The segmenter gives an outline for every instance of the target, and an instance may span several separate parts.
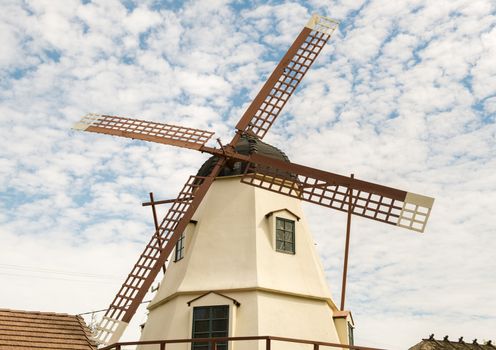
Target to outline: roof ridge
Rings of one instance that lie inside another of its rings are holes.
[[[64,313],[47,312],[41,311],[34,311],[22,310],[8,309],[0,308],[0,312],[19,313],[33,314],[48,315],[52,315],[68,317],[74,317],[78,315],[75,315]]]

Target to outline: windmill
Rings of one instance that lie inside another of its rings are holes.
[[[237,124],[234,136],[230,142],[224,145],[218,140],[219,148],[205,145],[214,136],[212,132],[185,127],[108,115],[90,114],[84,117],[73,128],[80,130],[141,140],[192,149],[212,155],[207,172],[189,178],[161,222],[113,300],[97,328],[97,340],[102,344],[114,343],[120,338],[154,280],[172,252],[218,175],[225,169],[236,169],[242,183],[283,195],[348,213],[347,246],[349,241],[349,224],[352,214],[357,216],[423,233],[432,208],[433,198],[381,185],[300,165],[259,152],[240,152],[238,145],[261,142],[334,31],[337,27],[337,22],[322,16],[314,15],[300,33]]]

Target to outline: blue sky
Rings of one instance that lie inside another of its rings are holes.
[[[496,191],[496,9],[493,1],[281,1],[108,1],[3,1],[0,16],[0,264],[0,307],[78,313],[106,307],[152,231],[152,214],[140,205],[152,190],[157,198],[173,198],[188,175],[195,173],[207,156],[190,151],[72,131],[70,126],[88,112],[128,116],[215,131],[223,141],[229,140],[237,120],[313,12],[341,20],[340,26],[265,139],[284,150],[294,162],[436,197],[435,207],[425,234],[420,235],[357,218],[353,223],[352,248],[347,301],[357,324],[356,340],[359,344],[390,348],[406,348],[432,333],[443,336],[485,339],[496,338],[495,262],[494,223]],[[345,216],[325,209],[304,205],[332,292],[339,301]],[[137,323],[144,321],[143,312],[137,316]]]

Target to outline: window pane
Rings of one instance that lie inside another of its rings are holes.
[[[285,239],[284,238],[284,231],[278,230],[276,232],[276,239],[281,240]]]
[[[193,349],[196,350],[208,350],[209,348],[208,344],[204,343],[196,343],[193,345]]]
[[[201,338],[210,338],[210,334],[208,333],[195,333],[193,337],[194,338],[196,339]]]
[[[204,332],[208,332],[209,330],[209,321],[207,320],[203,320],[201,321],[196,321],[195,324],[195,333]]]
[[[285,221],[285,230],[289,231],[293,231],[294,226],[294,222],[287,220],[289,221]]]
[[[194,318],[195,320],[204,319],[208,319],[209,317],[209,308],[203,307],[195,307],[194,310]]]
[[[224,331],[226,328],[227,330],[227,320],[214,320],[212,323],[212,331]]]
[[[228,313],[229,307],[227,306],[219,306],[217,307],[213,307],[212,312],[213,310],[213,318],[217,319],[220,318],[228,318]]]
[[[293,236],[292,232],[287,232],[286,231],[284,240],[287,242],[292,242],[293,240]]]
[[[223,331],[224,332],[213,332],[212,334],[212,338],[228,337],[226,336],[228,336],[227,332]]]
[[[284,221],[282,219],[278,218],[276,218],[276,229],[284,229]]]

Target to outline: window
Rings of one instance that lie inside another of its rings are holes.
[[[180,237],[176,244],[175,251],[175,257],[174,261],[176,262],[180,260],[184,257],[184,232]]]
[[[276,217],[276,251],[288,253],[295,254],[295,222],[292,220]]]
[[[223,305],[221,306],[214,306],[194,307],[193,312],[193,325],[192,338],[207,338],[228,337],[229,309],[229,305]],[[211,350],[211,343],[193,343],[192,350]],[[217,343],[217,350],[227,350],[227,342]]]
[[[353,326],[349,323],[348,324],[348,337],[349,337],[348,341],[349,341],[348,345],[354,345],[354,336],[353,332],[354,330]]]

